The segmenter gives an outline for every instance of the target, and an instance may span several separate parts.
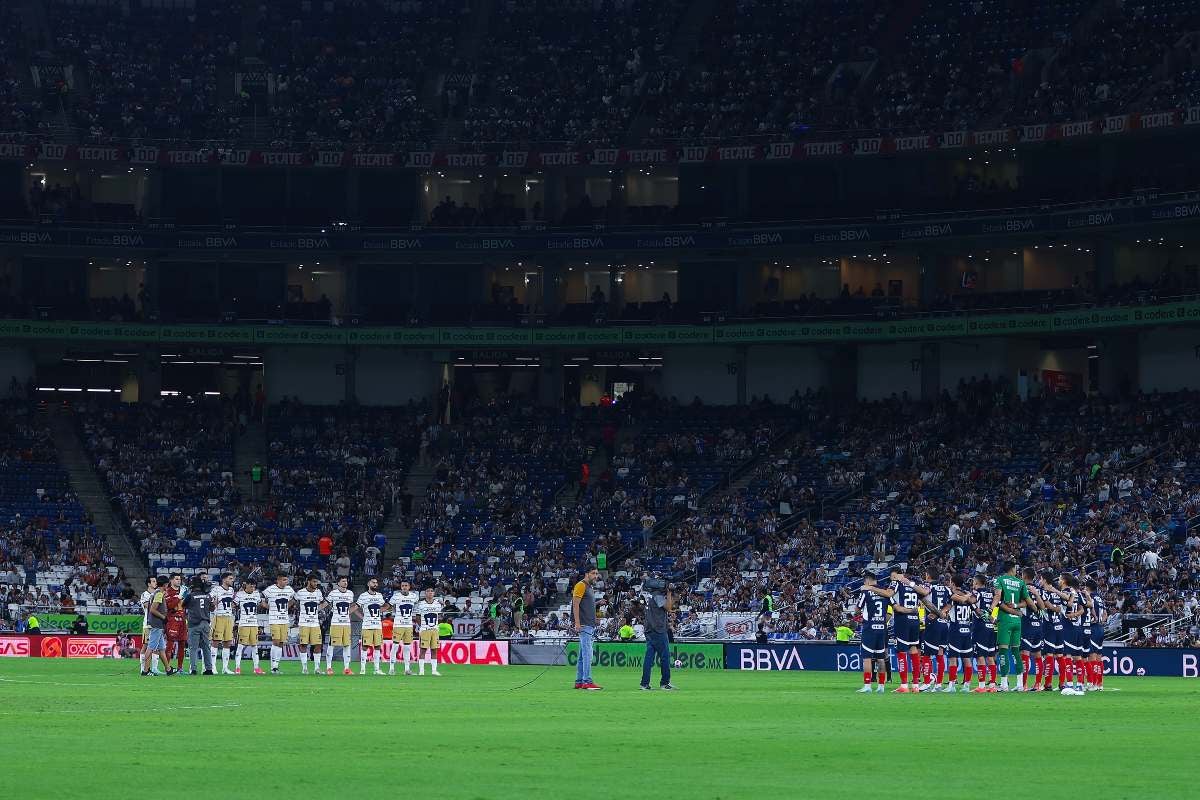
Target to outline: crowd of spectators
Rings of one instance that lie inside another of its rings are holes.
[[[692,53],[680,52],[678,36],[692,6],[684,0],[547,0],[502,2],[488,14],[477,45],[472,44],[482,8],[465,0],[339,0],[335,4],[290,0],[257,4],[217,0],[181,10],[48,2],[49,64],[57,57],[76,70],[71,84],[46,81],[87,142],[165,138],[199,143],[244,140],[275,144],[432,147],[446,133],[457,135],[461,145],[622,146],[634,135],[649,143],[795,137],[853,131],[932,132],[982,125],[1077,120],[1130,110],[1173,108],[1197,102],[1200,70],[1200,8],[1178,0],[1127,0],[1107,4],[1092,16],[1088,0],[960,0],[936,4],[906,4],[877,0],[720,0],[705,20]],[[11,14],[0,29],[0,133],[51,131],[42,101],[21,90],[33,50],[20,14]]]
[[[651,139],[687,142],[766,135],[776,138],[802,134],[816,127],[839,129],[845,124],[844,110],[858,84],[859,72],[844,64],[870,62],[878,56],[875,46],[887,20],[888,3],[877,0],[854,0],[840,3],[796,2],[789,0],[720,0],[702,33],[700,45],[688,67],[670,72],[664,89],[652,97],[654,120],[647,133]]]
[[[414,149],[426,149],[436,136],[439,119],[419,98],[426,85],[440,74],[462,68],[455,56],[459,32],[469,25],[470,3],[460,2],[354,0],[333,5],[290,0],[260,5],[255,47],[258,56],[275,78],[274,98],[264,101],[261,113],[269,117],[273,145],[337,143],[357,145],[409,143]]]
[[[772,592],[780,612],[769,624],[771,634],[832,640],[835,628],[853,619],[852,590],[863,571],[887,566],[930,567],[940,576],[954,570],[989,575],[1007,558],[1039,567],[1082,571],[1098,579],[1113,615],[1109,634],[1120,635],[1168,618],[1194,615],[1200,564],[1200,537],[1187,535],[1187,522],[1200,512],[1200,490],[1196,490],[1200,438],[1192,421],[1199,399],[1191,393],[1118,399],[1039,395],[1021,402],[1004,383],[986,380],[968,383],[933,407],[893,400],[869,416],[907,421],[889,435],[881,428],[867,451],[855,446],[851,427],[839,426],[848,451],[858,450],[866,481],[855,498],[824,515],[799,512],[781,522],[775,510],[754,517],[724,499],[698,516],[705,524],[735,518],[722,537],[700,539],[705,550],[674,569],[698,575],[683,612],[756,612],[764,592]],[[1149,627],[1146,636],[1176,643],[1194,635],[1194,623]],[[866,433],[876,426],[865,420],[859,430]],[[821,492],[820,481],[812,481],[810,491]]]
[[[40,100],[32,96],[26,97],[22,91],[23,82],[27,80],[28,60],[30,52],[21,14],[8,13],[0,21],[0,137],[41,132],[46,130],[42,112],[43,108]]]
[[[1066,37],[1033,89],[1023,94],[1006,110],[1006,123],[1063,122],[1094,119],[1131,110],[1157,111],[1174,109],[1194,96],[1198,85],[1195,80],[1200,45],[1194,35],[1182,41],[1182,35],[1200,30],[1200,5],[1172,0],[1125,0],[1104,5],[1101,15],[1087,24],[1078,37]]]
[[[267,410],[267,468],[248,496],[232,461],[233,437],[245,420],[230,402],[122,406],[84,403],[78,410],[86,443],[151,566],[267,580],[277,571],[320,574],[322,580],[378,574],[392,584],[405,577],[453,599],[450,611],[482,619],[481,636],[559,639],[571,630],[563,595],[583,562],[607,552],[614,564],[599,607],[602,637],[640,619],[638,586],[645,572],[669,575],[681,586],[678,633],[703,635],[723,614],[748,619],[776,638],[833,639],[838,626],[853,625],[852,595],[863,573],[888,567],[992,575],[1006,559],[1096,577],[1112,614],[1109,633],[1152,647],[1195,642],[1200,624],[1200,536],[1187,526],[1200,515],[1200,395],[1191,392],[1102,397],[983,378],[966,380],[933,403],[899,397],[840,405],[824,393],[796,394],[783,404],[759,397],[745,407],[709,408],[636,393],[594,408],[548,412],[515,395],[388,409],[310,407],[288,400]],[[45,425],[29,403],[12,400],[0,433],[0,603],[10,618],[23,607],[110,610],[129,607],[132,592],[57,467]],[[403,484],[413,461],[433,470],[428,493],[414,508]],[[402,553],[384,553],[383,522],[396,513],[411,531]],[[767,592],[777,612],[759,618]]]
[[[390,409],[311,407],[286,399],[266,412],[267,453],[264,464],[234,464],[234,432],[246,430],[250,414],[231,400],[189,401],[158,405],[83,404],[79,409],[86,444],[142,551],[154,569],[264,577],[282,571],[297,577],[314,570],[327,582],[341,575],[353,577],[380,570],[386,540],[381,532],[389,514],[403,502],[405,472],[417,450],[417,434],[429,409],[417,406]]]
[[[76,70],[75,87],[64,100],[83,139],[96,143],[148,139],[171,139],[193,141],[236,139],[240,134],[239,111],[231,92],[232,70],[239,56],[240,3],[222,0],[186,9],[157,9],[140,6],[126,14],[111,6],[88,7],[58,3],[47,4],[54,49],[63,58],[71,60]]]
[[[620,144],[639,105],[642,85],[657,79],[669,41],[687,4],[681,0],[507,0],[495,10],[476,70],[478,81],[461,125],[465,142],[533,142],[605,145]]]
[[[949,3],[926,6],[898,47],[881,59],[873,87],[859,96],[853,126],[897,133],[914,133],[968,129],[988,121],[999,107],[1018,95],[1029,75],[1039,69],[1039,62],[1025,63],[1029,54],[1067,40],[1076,21],[1091,5],[1083,0],[1049,3],[1032,0],[959,0]]]
[[[0,419],[0,626],[13,624],[30,611],[74,613],[116,613],[128,609],[133,592],[109,549],[67,482],[66,474],[58,462],[46,420],[36,403],[16,397],[3,401]]]

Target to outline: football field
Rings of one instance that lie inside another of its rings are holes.
[[[690,798],[851,797],[899,791],[950,797],[1184,798],[1196,796],[1195,753],[1200,722],[1200,680],[1108,677],[1104,693],[1078,697],[1039,694],[949,695],[856,695],[862,679],[855,673],[679,671],[676,693],[638,691],[638,673],[627,668],[596,669],[603,692],[575,691],[572,669],[554,668],[526,688],[512,689],[539,674],[538,667],[443,667],[443,677],[302,676],[292,662],[281,676],[138,677],[134,661],[0,660],[0,728],[4,754],[3,795],[7,798],[173,796],[356,798],[415,795],[428,798],[607,797],[671,796]]]

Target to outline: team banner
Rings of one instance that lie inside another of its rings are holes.
[[[92,634],[142,633],[143,615],[105,615],[87,614],[85,616],[88,626],[88,632]],[[39,616],[46,630],[55,630],[70,631],[78,615],[52,613]]]
[[[804,671],[808,670],[862,672],[861,650],[855,645],[810,643],[780,644],[725,644],[724,659],[726,669],[746,671]],[[1105,674],[1123,676],[1178,677],[1200,678],[1200,649],[1140,648],[1105,647],[1102,654]],[[893,653],[892,666],[896,668]]]
[[[80,163],[185,166],[363,168],[367,169],[492,168],[554,167],[588,165],[609,167],[799,159],[848,156],[853,157],[1066,140],[1200,124],[1200,105],[1145,113],[1110,115],[1101,118],[973,131],[961,130],[898,136],[857,136],[850,133],[820,141],[794,141],[722,145],[690,144],[642,148],[549,149],[541,151],[509,150],[498,152],[446,152],[380,147],[365,150],[315,149],[264,150],[218,146],[190,150],[176,146],[124,145],[89,146],[36,141],[0,143],[0,159],[75,161]],[[257,73],[240,73],[242,80],[259,77]],[[266,76],[266,90],[270,89],[274,76]]]
[[[670,657],[673,669],[677,663],[679,668],[692,669],[723,669],[725,664],[723,644],[697,644],[672,642],[670,646]],[[645,643],[599,642],[593,647],[592,667],[624,667],[642,669],[646,650]],[[577,665],[579,660],[579,641],[569,641],[566,646],[566,663],[571,666]]]
[[[702,326],[674,325],[597,328],[453,328],[327,328],[296,326],[109,324],[0,319],[0,339],[86,341],[179,344],[262,344],[312,346],[368,346],[513,348],[598,345],[643,346],[849,342],[881,342],[1052,333],[1068,333],[1200,323],[1200,302],[1180,302],[1149,306],[1086,309],[1043,314],[991,315],[928,318],[890,321],[742,323]]]

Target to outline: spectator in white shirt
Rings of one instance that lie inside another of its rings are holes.
[[[1155,570],[1158,568],[1160,559],[1158,553],[1152,549],[1146,549],[1143,553],[1141,559],[1141,563],[1143,567],[1149,570]]]

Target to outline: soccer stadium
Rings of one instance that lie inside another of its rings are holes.
[[[1200,646],[1200,0],[5,0],[0,5],[0,779],[3,798],[106,798],[188,790],[238,797],[427,795],[452,798],[635,797],[652,791],[698,798],[859,797],[884,791],[964,796],[1195,797]]]

